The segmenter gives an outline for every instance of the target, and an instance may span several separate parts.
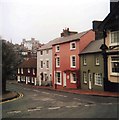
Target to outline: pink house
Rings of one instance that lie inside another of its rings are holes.
[[[69,31],[69,28],[64,30],[63,31],[60,38],[56,38],[56,43],[53,44],[52,49],[53,67],[53,87],[56,88],[61,88],[59,89],[66,88],[79,88],[80,86],[80,61],[79,54],[91,41],[95,39],[95,33],[91,30],[90,30],[83,32],[80,33]]]

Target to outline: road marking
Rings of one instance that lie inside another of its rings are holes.
[[[73,98],[73,99],[78,100],[80,101],[81,100],[77,98]]]
[[[112,105],[114,103],[100,103],[103,105]]]
[[[62,97],[67,97],[67,96],[59,94],[54,94],[54,95]]]
[[[21,98],[22,96],[23,98],[23,93],[17,93],[20,95],[16,98],[13,98],[13,99],[1,102],[0,103],[0,104],[4,104],[5,103],[14,101]]]
[[[88,107],[91,106],[95,106],[97,104],[85,104],[84,106]]]
[[[41,92],[44,94],[49,94],[51,93],[45,92]]]
[[[74,108],[79,106],[66,106],[66,108]]]
[[[35,92],[41,92],[38,90],[32,90]]]
[[[62,107],[51,107],[47,109],[52,110],[53,110],[61,108]]]
[[[6,112],[9,114],[20,113],[22,111],[9,111],[11,112]]]
[[[37,109],[28,109],[28,112],[37,111],[42,110],[39,108],[35,108]]]

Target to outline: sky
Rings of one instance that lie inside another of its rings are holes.
[[[58,37],[60,37],[60,33],[66,28],[69,28],[69,30],[74,31],[80,32],[85,31],[89,29],[92,29],[92,21],[95,20],[103,20],[108,14],[110,10],[110,0],[0,0],[0,35],[2,38],[12,42],[20,44],[25,37],[26,40],[30,40],[32,38],[38,39],[40,43],[45,43]]]

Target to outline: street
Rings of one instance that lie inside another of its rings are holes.
[[[7,89],[12,91],[16,91],[22,93],[23,95],[23,97],[21,97],[18,99],[8,102],[1,104],[0,105],[2,105],[2,118],[117,118],[119,113],[118,106],[119,106],[118,102],[118,98],[110,97],[93,96],[85,95],[81,95],[69,93],[55,91],[43,89],[39,89],[23,86],[25,85],[19,84],[9,84],[11,83],[7,84]]]

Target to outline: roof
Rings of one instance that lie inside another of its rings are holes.
[[[115,7],[107,16],[98,27],[100,29],[98,30],[103,30],[105,28],[109,25],[111,24],[110,21],[110,20],[115,18],[116,20],[116,18],[119,19],[119,0],[116,5],[115,6]]]
[[[23,68],[37,68],[37,59],[35,58],[29,58],[28,60],[24,60],[18,67]]]
[[[69,42],[75,40],[80,40],[81,37],[90,31],[91,30],[89,30],[79,33],[75,34],[65,37],[60,37],[53,40],[40,47],[38,50],[43,50],[52,48],[52,45],[61,44],[62,43]]]
[[[99,40],[97,40],[90,42],[90,44],[79,54],[85,54],[94,53],[101,52],[101,49],[100,48],[103,43],[103,39]]]
[[[64,43],[76,40],[80,40],[81,37],[90,31],[89,29],[88,31],[86,31],[79,33],[75,34],[65,37],[56,38],[55,40],[56,40],[54,44],[53,45]]]

